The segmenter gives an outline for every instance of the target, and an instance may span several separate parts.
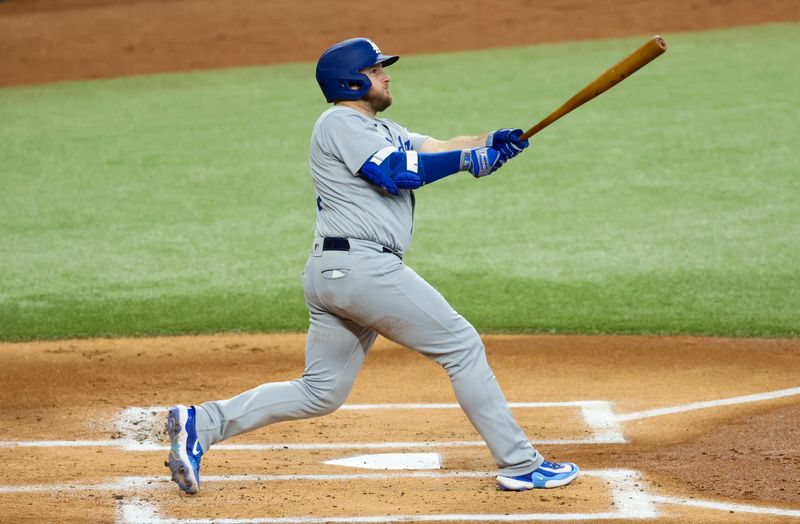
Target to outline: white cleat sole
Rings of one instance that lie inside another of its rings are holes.
[[[525,481],[503,476],[496,476],[497,489],[503,491],[524,491],[534,489],[550,489],[564,486],[575,480],[578,476],[581,469],[575,466],[575,470],[567,476],[557,479],[549,479],[542,482],[537,485],[532,482]]]
[[[170,469],[172,476],[172,480],[177,483],[181,490],[189,494],[197,494],[199,487],[199,483],[186,451],[186,443],[188,435],[184,429],[188,418],[188,410],[183,406],[179,406],[169,411],[167,419],[167,431],[172,442],[168,459],[164,464]]]

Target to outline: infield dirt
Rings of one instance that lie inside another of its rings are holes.
[[[220,0],[15,0],[0,2],[0,86],[313,60],[333,41],[356,35],[370,36],[394,54],[422,53],[685,31],[800,20],[797,0],[617,1],[558,0],[549,2],[483,2],[407,0],[400,9],[368,2]],[[114,419],[124,408],[220,399],[266,381],[296,378],[303,368],[303,335],[221,335],[205,337],[67,341],[0,345],[0,440],[7,442],[120,438]],[[498,378],[510,401],[608,400],[621,413],[800,387],[800,341],[646,337],[490,336],[484,338]],[[551,459],[575,460],[586,469],[625,468],[639,471],[652,491],[666,495],[798,509],[800,505],[800,406],[796,396],[625,422],[625,443],[538,446]],[[184,497],[169,485],[143,496],[174,518],[303,515],[370,515],[394,512],[605,512],[613,502],[597,478],[584,477],[566,489],[534,494],[497,494],[489,479],[458,479],[435,482],[403,479],[368,483],[242,484],[208,484],[197,498]],[[109,521],[117,517],[118,504],[130,494],[69,490],[71,484],[139,475],[164,476],[163,452],[131,452],[116,448],[0,446],[2,487],[53,484],[50,490],[13,493],[0,491],[0,521]],[[478,438],[458,410],[443,418],[431,412],[361,417],[339,413],[322,419],[274,426],[241,438],[241,442],[367,442]],[[369,358],[349,402],[453,402],[445,373],[414,353],[382,340]],[[337,455],[330,451],[213,451],[203,460],[204,475],[304,473],[332,470],[319,462]],[[517,413],[533,441],[587,436],[575,415],[554,412]],[[443,453],[445,470],[492,470],[487,450],[455,448]],[[753,515],[665,506],[665,518],[692,521],[753,521]],[[162,428],[143,427],[141,439],[163,438]]]
[[[371,445],[390,442],[417,443],[473,442],[481,440],[460,410],[402,410],[338,411],[329,417],[274,425],[225,442],[241,445],[272,443],[269,449],[211,449],[203,459],[203,478],[244,475],[272,476],[263,482],[207,481],[196,498],[185,496],[166,480],[165,451],[122,446],[126,440],[166,446],[161,406],[225,398],[264,382],[297,379],[303,368],[304,336],[283,334],[63,341],[0,344],[0,403],[3,423],[0,427],[0,502],[4,521],[52,521],[114,520],[118,504],[133,500],[156,504],[162,517],[263,518],[309,516],[324,517],[392,514],[602,512],[613,509],[612,495],[597,476],[582,477],[566,488],[533,494],[495,493],[492,478],[343,480],[310,481],[299,478],[275,479],[280,475],[357,474],[365,470],[324,464],[328,460],[367,453],[439,451],[444,471],[491,472],[495,467],[486,447],[445,444],[429,448],[367,449]],[[590,441],[593,433],[574,408],[514,409],[519,422],[548,459],[576,461],[588,472],[616,468],[640,472],[638,490],[652,494],[800,509],[800,390],[792,396],[634,419],[620,423],[625,442]],[[608,401],[618,415],[800,387],[800,341],[651,337],[525,336],[497,335],[484,338],[494,371],[510,402],[545,402]],[[455,403],[445,371],[412,351],[379,339],[354,387],[348,403]],[[695,522],[747,521],[754,516],[666,505],[658,510],[664,518]],[[134,477],[146,479],[147,485],[90,490],[85,483],[109,483]],[[120,414],[136,406],[147,409],[120,424]],[[23,491],[44,484],[44,493]],[[73,442],[71,447],[41,441]],[[75,443],[96,440],[97,446]]]
[[[401,5],[389,2],[308,0],[300,1],[274,0],[0,0],[0,86],[164,72],[196,70],[316,60],[324,49],[336,41],[354,36],[371,36],[387,53],[402,54],[507,47],[552,42],[660,34],[775,22],[800,20],[800,7],[795,0],[756,2],[749,0],[580,0],[518,1],[510,4],[502,0],[404,0]]]

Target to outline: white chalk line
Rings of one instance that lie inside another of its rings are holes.
[[[291,450],[365,450],[455,448],[478,447],[486,447],[485,441],[430,441],[426,442],[410,441],[408,442],[364,442],[319,444],[313,443],[218,444],[213,446],[214,451],[268,451]],[[137,452],[144,452],[165,451],[169,449],[169,445],[118,439],[120,440],[75,440],[53,441],[0,441],[0,448],[24,447],[29,448],[90,447],[103,447],[118,448],[124,451]],[[600,441],[594,438],[578,439],[538,440],[530,442],[534,445],[567,445],[613,443],[618,441],[608,442]]]
[[[338,523],[435,522],[470,521],[475,522],[498,521],[504,522],[523,521],[564,521],[641,518],[649,518],[657,516],[655,508],[647,496],[641,492],[640,486],[642,482],[637,472],[628,470],[597,470],[583,473],[581,475],[601,477],[608,483],[618,509],[614,512],[588,513],[539,513],[517,514],[453,514],[354,516],[332,517],[270,517],[227,519],[214,518],[164,519],[159,516],[155,505],[142,500],[127,500],[118,504],[117,519],[120,524],[167,524],[204,524],[208,523],[241,524],[273,524],[316,523],[333,522]],[[430,473],[418,472],[412,478],[492,477],[496,473],[488,472],[468,472]],[[341,479],[350,480],[354,477],[375,479],[408,477],[408,474],[361,474],[357,475],[336,475]],[[248,477],[252,479],[258,478],[262,480],[266,477],[257,475]]]
[[[230,524],[247,524],[349,522],[411,522],[488,521],[510,522],[517,521],[573,521],[615,519],[642,519],[655,518],[659,516],[654,504],[679,505],[718,511],[785,517],[800,517],[800,510],[714,501],[661,496],[648,494],[641,488],[645,485],[637,472],[628,470],[597,470],[582,472],[582,475],[601,477],[609,483],[617,512],[583,513],[473,514],[415,515],[392,515],[349,517],[291,517],[236,519],[163,519],[158,516],[155,505],[139,500],[127,501],[118,505],[118,522],[126,524],[142,524],[146,523],[161,524],[202,524],[214,522]],[[329,475],[243,475],[206,478],[206,482],[232,482],[255,481],[262,482],[296,480],[326,481],[334,477],[338,480],[355,480],[360,479],[381,480],[403,478],[478,478],[495,476],[493,472],[475,472],[463,471],[446,473],[418,472],[402,474],[351,474]]]
[[[698,402],[682,405],[648,410],[618,415],[616,417],[618,421],[627,421],[660,416],[696,410],[770,400],[786,397],[800,395],[800,387],[796,387],[787,389],[715,400]]]
[[[340,522],[369,522],[463,520],[574,520],[626,518],[648,518],[657,516],[652,504],[682,505],[705,509],[741,513],[793,517],[800,517],[800,509],[789,509],[733,503],[652,495],[642,491],[643,484],[636,472],[627,470],[596,470],[582,472],[581,475],[602,477],[617,487],[612,494],[618,513],[572,514],[552,517],[559,514],[486,515],[401,515],[374,517],[348,517]],[[396,473],[309,474],[263,475],[255,474],[214,476],[208,475],[202,477],[203,483],[289,482],[294,481],[320,482],[331,481],[418,479],[475,478],[487,478],[495,476],[495,472],[459,471],[448,472],[416,471]],[[172,488],[171,482],[167,476],[129,476],[102,483],[69,482],[10,486],[0,486],[0,495],[35,493],[91,492],[98,491],[120,493],[138,492]],[[161,523],[172,522],[209,522],[203,519],[180,520],[159,519],[155,513],[148,513],[156,507],[143,506],[137,501],[125,507],[125,518],[121,521],[130,523],[147,522]],[[238,522],[252,524],[262,522],[334,522],[327,517],[316,520],[301,520],[297,519],[281,520],[272,519],[224,520],[214,519],[213,522]],[[376,518],[385,520],[358,520]]]
[[[795,517],[800,517],[800,509],[785,509],[781,508],[757,506],[735,503],[726,503],[708,500],[704,500],[658,496],[651,496],[650,499],[654,504],[661,504],[680,505],[715,510],[738,513],[748,513],[765,515]]]
[[[626,443],[620,423],[635,420],[710,408],[756,402],[800,395],[800,387],[754,394],[621,414],[615,414],[609,401],[528,402],[510,403],[513,408],[580,407],[585,423],[595,432],[592,437],[578,439],[532,440],[533,445],[569,445]],[[330,443],[326,444],[310,443],[284,444],[218,444],[214,449],[234,451],[309,450],[405,449],[461,447],[485,447],[484,441],[441,441],[435,442]],[[0,448],[19,447],[113,447],[128,451],[164,451],[168,446],[152,442],[143,442],[129,438],[111,440],[51,440],[29,441],[0,441]],[[391,409],[459,409],[458,404],[357,404],[341,406],[343,410]],[[162,405],[146,408],[129,408],[123,411],[120,417],[122,427],[130,429],[133,417],[148,411],[158,413],[167,410]]]
[[[101,491],[124,492],[142,489],[153,489],[161,485],[166,486],[170,481],[168,477],[121,477],[113,481],[96,483],[86,482],[62,482],[46,484],[11,485],[0,485],[0,494],[53,493],[76,492],[76,493]]]
[[[409,410],[432,409],[461,409],[460,405],[456,403],[390,403],[386,404],[343,404],[339,410]],[[566,407],[573,407],[582,408],[588,406],[607,405],[608,401],[592,400],[583,400],[581,401],[530,402],[510,402],[508,407],[515,408],[543,408]]]
[[[451,472],[413,471],[415,472],[391,473],[317,474],[295,474],[273,475],[246,474],[242,475],[202,475],[201,480],[204,485],[209,483],[246,482],[334,481],[371,480],[390,480],[406,478],[477,478],[493,476],[493,473],[487,472],[456,471]],[[114,491],[126,492],[153,489],[158,489],[172,485],[168,476],[129,476],[120,478],[112,482],[92,483],[75,482],[13,486],[0,486],[0,494],[57,492]]]
[[[114,423],[124,438],[108,440],[51,440],[29,441],[0,441],[0,448],[21,447],[53,448],[64,447],[107,447],[136,452],[161,451],[168,450],[170,446],[157,442],[132,438],[143,419],[161,416],[169,408],[162,406],[125,408],[118,416]],[[510,407],[520,409],[579,408],[585,422],[592,432],[590,437],[572,439],[541,439],[530,442],[535,445],[584,445],[624,443],[625,440],[610,403],[606,401],[587,400],[582,401],[548,402],[520,402],[510,403]],[[377,450],[439,448],[485,447],[485,441],[414,441],[410,442],[355,442],[333,443],[265,443],[243,444],[216,444],[213,450],[226,451],[322,450]],[[461,409],[456,403],[396,404],[346,404],[339,409],[347,411],[384,410]]]
[[[620,515],[619,513],[571,513],[501,514],[449,514],[389,515],[354,517],[305,517],[245,518],[207,519],[201,518],[179,519],[161,519],[151,503],[143,502],[136,506],[129,504],[120,505],[118,512],[118,522],[128,524],[311,524],[334,523],[379,523],[402,522],[519,522],[542,521],[590,521],[633,518],[639,518]]]
[[[533,409],[578,408],[586,424],[592,433],[590,437],[571,439],[535,440],[533,444],[548,445],[602,444],[626,442],[609,401],[583,400],[579,401],[534,402],[513,402],[508,405],[515,409]],[[448,441],[448,442],[414,443],[380,443],[364,445],[359,443],[323,444],[301,444],[289,445],[289,449],[389,449],[427,447],[466,447],[485,446],[483,442]],[[134,438],[136,426],[151,417],[158,416],[169,408],[162,406],[126,408],[117,416],[116,425],[126,442],[135,441],[145,444],[159,444],[155,442],[143,442]],[[345,404],[339,409],[345,411],[388,410],[461,410],[460,405],[455,403],[387,403],[382,404]],[[285,444],[251,444],[249,445],[235,445],[226,448],[218,445],[214,449],[243,450],[262,450],[287,449]],[[133,448],[126,445],[126,450],[145,450],[145,447]]]
[[[376,480],[415,479],[483,478],[496,476],[497,472],[477,471],[452,471],[448,472],[432,471],[405,471],[401,472],[316,474],[291,474],[273,475],[251,474],[229,475],[201,475],[201,483],[254,482],[328,481]],[[132,476],[120,477],[113,481],[96,483],[86,482],[67,482],[10,486],[0,486],[0,494],[55,492],[116,491],[132,491],[154,489],[171,483],[170,477],[165,476]],[[617,478],[622,474],[618,471],[635,474],[626,470],[599,470],[595,471],[582,471],[581,475]]]
[[[182,519],[163,519],[159,517],[155,505],[142,501],[128,501],[119,505],[117,514],[119,524],[168,524],[203,524],[208,523],[233,524],[322,523],[326,522],[345,523],[421,522],[476,521],[494,521],[503,522],[526,521],[569,521],[655,518],[660,515],[652,508],[652,504],[664,504],[683,505],[728,512],[789,517],[800,517],[800,510],[792,510],[737,504],[720,503],[711,501],[642,496],[632,502],[626,491],[615,490],[615,501],[622,499],[627,503],[616,512],[584,513],[484,514],[401,515],[390,515],[355,517],[279,517],[275,518],[209,519],[198,518]]]
[[[161,519],[151,504],[143,502],[138,507],[127,504],[121,506],[118,512],[118,522],[129,524],[290,524],[357,523],[424,522],[519,522],[542,521],[591,521],[623,518],[614,513],[570,514],[540,513],[536,514],[469,514],[415,515],[389,515],[358,517],[304,517],[225,519],[216,518],[212,519],[195,518],[185,519]]]
[[[60,447],[124,447],[128,445],[134,445],[136,442],[128,442],[120,440],[37,440],[33,441],[0,441],[0,448],[29,447],[59,448]]]

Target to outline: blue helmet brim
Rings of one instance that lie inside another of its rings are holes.
[[[381,54],[377,57],[379,61],[375,62],[380,64],[384,67],[387,67],[393,64],[399,60],[399,56],[393,55],[383,55]]]

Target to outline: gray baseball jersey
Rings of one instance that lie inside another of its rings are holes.
[[[303,276],[304,293],[311,320],[306,341],[306,365],[302,377],[293,381],[264,384],[226,400],[207,402],[197,407],[196,424],[198,439],[203,450],[229,437],[277,422],[302,419],[331,413],[344,403],[369,350],[378,334],[415,350],[440,364],[446,370],[460,406],[486,443],[503,475],[524,475],[538,467],[543,461],[514,419],[507,402],[489,366],[482,341],[473,326],[452,308],[442,295],[392,253],[384,252],[384,246],[402,254],[410,244],[413,224],[413,192],[401,190],[398,196],[386,194],[357,175],[359,169],[372,155],[390,146],[399,150],[419,149],[426,136],[410,133],[392,121],[368,117],[346,107],[335,106],[320,116],[311,138],[311,171],[319,202],[316,234]],[[324,237],[348,238],[347,247],[325,247]]]
[[[310,164],[314,186],[317,196],[318,211],[316,236],[364,239],[374,241],[402,254],[407,250],[411,243],[413,224],[413,193],[409,190],[401,190],[398,197],[387,198],[358,174],[360,168],[373,154],[388,147],[403,151],[420,149],[427,136],[409,132],[395,122],[384,119],[372,119],[355,110],[342,106],[334,106],[322,114],[316,123],[312,134],[310,152]]]

